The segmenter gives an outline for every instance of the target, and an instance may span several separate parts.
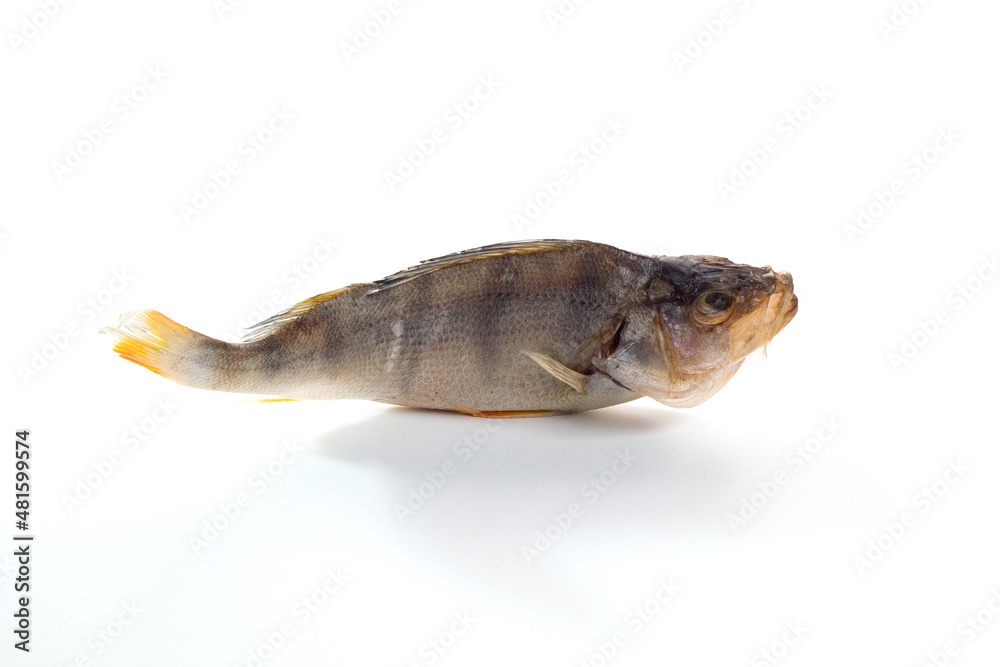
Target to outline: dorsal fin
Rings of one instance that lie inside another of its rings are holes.
[[[373,287],[365,294],[373,294],[440,269],[490,257],[512,254],[522,254],[560,250],[590,244],[586,241],[544,239],[506,242],[471,249],[423,261],[419,264],[372,283]],[[252,342],[273,334],[286,324],[311,311],[322,304],[356,285],[352,285],[312,297],[296,304],[287,309],[248,328],[243,336],[243,342]]]
[[[259,340],[274,333],[287,323],[296,319],[309,312],[329,300],[338,296],[353,287],[348,286],[312,297],[296,304],[285,310],[247,328],[242,338],[243,342],[251,342]]]
[[[374,282],[374,286],[367,294],[378,292],[409,281],[437,270],[482,259],[505,255],[554,251],[589,244],[585,241],[544,239],[506,242],[470,249],[423,261],[419,264]]]

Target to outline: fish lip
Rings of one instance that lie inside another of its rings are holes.
[[[777,327],[771,337],[772,338],[778,333],[793,319],[797,312],[798,308],[798,299],[794,292],[794,282],[791,274],[787,272],[779,272],[775,275],[783,293],[784,293],[783,300],[787,299],[784,306],[784,311],[779,315],[780,319]]]
[[[797,313],[798,309],[798,300],[797,296],[793,294],[790,303],[783,316],[782,328],[792,320]]]
[[[791,320],[797,312],[798,306],[798,300],[794,292],[794,286],[791,274],[784,272],[776,272],[776,283],[774,291],[769,298],[765,308],[772,313],[769,322],[764,344],[765,356],[767,344],[777,336]]]

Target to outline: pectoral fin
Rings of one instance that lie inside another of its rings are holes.
[[[531,359],[553,376],[571,387],[580,393],[587,393],[587,384],[590,376],[578,372],[573,370],[552,358],[546,355],[526,350],[520,351]]]

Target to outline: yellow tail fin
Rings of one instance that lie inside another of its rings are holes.
[[[104,327],[99,332],[112,335],[114,343],[113,350],[123,358],[133,362],[169,379],[177,379],[177,366],[180,354],[197,338],[202,337],[198,333],[173,321],[164,315],[153,310],[127,312],[121,316],[119,323],[116,327]]]

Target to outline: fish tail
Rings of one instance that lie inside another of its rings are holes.
[[[151,310],[127,312],[121,316],[118,326],[101,328],[100,333],[111,335],[114,343],[113,350],[123,358],[133,362],[169,379],[175,376],[183,358],[182,352],[187,349],[191,338],[203,336],[175,322],[157,311]]]
[[[111,335],[114,349],[120,356],[177,383],[199,388],[293,399],[356,398],[355,375],[338,343],[343,337],[332,325],[333,320],[328,305],[352,288],[344,288],[308,299],[254,326],[240,343],[231,343],[211,338],[179,324],[155,310],[125,312],[116,327],[105,327],[100,331]]]
[[[125,312],[116,327],[104,327],[99,331],[113,336],[113,350],[122,357],[177,383],[200,388],[230,391],[252,391],[251,383],[246,382],[246,373],[242,368],[255,350],[246,349],[251,346],[233,344],[211,338],[179,324],[155,310]]]

